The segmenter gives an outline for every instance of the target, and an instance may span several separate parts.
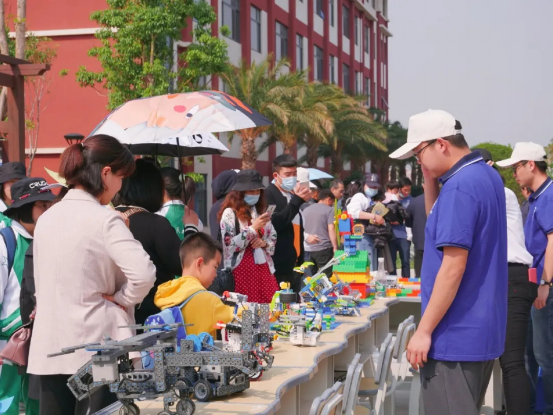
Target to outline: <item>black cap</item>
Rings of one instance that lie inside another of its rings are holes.
[[[12,185],[11,189],[12,201],[12,205],[3,213],[7,213],[12,209],[18,208],[28,204],[38,201],[52,201],[56,199],[56,195],[52,193],[45,179],[40,177],[36,178],[25,178]]]
[[[262,182],[262,177],[258,171],[254,170],[241,170],[236,177],[236,182],[232,189],[234,191],[248,191],[260,189],[266,189]]]
[[[12,180],[20,180],[26,178],[26,168],[24,164],[20,162],[8,162],[0,165],[0,184],[2,184]]]
[[[365,184],[370,187],[375,187],[380,188],[380,179],[378,175],[379,174],[371,173],[366,173],[365,176]]]

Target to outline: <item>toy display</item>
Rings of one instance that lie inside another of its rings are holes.
[[[215,346],[211,335],[204,333],[177,341],[177,330],[188,325],[180,323],[169,325],[131,326],[145,332],[122,341],[115,341],[107,337],[103,344],[95,343],[66,348],[50,357],[72,353],[81,349],[96,353],[77,373],[69,378],[68,387],[79,401],[93,393],[102,385],[108,385],[123,405],[120,415],[139,415],[139,410],[134,401],[138,399],[154,399],[162,397],[164,401],[164,410],[159,415],[192,415],[196,407],[190,398],[193,394],[198,401],[208,401],[215,397],[233,394],[250,388],[250,378],[259,378],[262,372],[271,367],[274,357],[269,355],[270,341],[268,322],[269,305],[249,306],[253,309],[243,311],[239,324],[226,328],[230,340],[223,341],[222,347]],[[135,369],[129,355],[132,351],[155,356],[153,369]]]
[[[317,346],[321,333],[317,330],[307,330],[307,319],[305,315],[284,315],[279,318],[279,322],[285,325],[292,325],[292,327],[285,336],[287,336],[291,344],[299,346]]]
[[[344,247],[344,251],[350,255],[354,256],[357,252],[357,241],[361,240],[363,236],[364,230],[364,226],[360,224],[354,224],[353,219],[351,216],[345,213],[342,213],[338,221],[339,234]]]

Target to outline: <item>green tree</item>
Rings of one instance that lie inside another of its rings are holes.
[[[473,150],[476,148],[482,148],[487,150],[492,154],[492,159],[496,162],[502,160],[508,159],[511,155],[513,150],[510,145],[505,145],[489,142],[479,144],[471,149]],[[510,168],[501,168],[497,167],[497,169],[503,178],[505,183],[505,187],[511,189],[516,195],[519,201],[520,202],[524,201],[524,197],[521,192],[520,187],[516,181]]]
[[[138,98],[165,94],[171,91],[186,92],[196,88],[201,77],[215,75],[226,70],[228,64],[227,47],[224,40],[212,36],[210,25],[218,19],[210,5],[204,1],[197,2],[193,0],[107,0],[108,9],[94,12],[90,16],[102,27],[95,35],[102,45],[91,49],[87,54],[98,59],[103,68],[100,72],[89,71],[82,65],[77,73],[77,80],[81,86],[94,88],[99,92],[98,86],[107,91],[108,101],[108,108],[113,109],[127,101]],[[191,17],[195,18],[196,24],[192,32],[194,40],[176,62],[173,52],[173,42],[180,40],[183,31],[187,26],[186,20]],[[228,28],[222,27],[222,33],[228,33]]]
[[[286,72],[283,68],[289,68],[288,62],[284,60],[272,65],[272,56],[268,56],[263,62],[250,64],[243,62],[237,67],[230,67],[228,71],[220,76],[225,84],[225,91],[234,96],[258,111],[277,125],[287,126],[290,115],[290,110],[285,101],[298,96],[300,92],[305,86],[305,82],[301,72]],[[254,169],[258,154],[255,139],[269,130],[271,126],[262,127],[245,129],[236,132],[242,139],[241,151],[242,161],[242,169]]]

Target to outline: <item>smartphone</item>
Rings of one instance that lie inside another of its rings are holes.
[[[271,205],[270,204],[265,212],[269,214],[269,216],[273,216],[272,215],[274,212],[276,208],[276,205],[272,204]]]
[[[300,182],[300,186],[301,188],[305,188],[309,189],[309,181],[305,181],[307,182]]]

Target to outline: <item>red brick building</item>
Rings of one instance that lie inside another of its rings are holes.
[[[242,60],[259,61],[271,53],[277,58],[288,57],[294,68],[302,69],[309,68],[309,80],[335,82],[349,91],[369,96],[367,104],[388,111],[388,39],[391,35],[388,29],[387,0],[206,0],[211,2],[219,18],[217,24],[213,24],[213,34],[220,36],[219,27],[227,24],[232,34],[226,39],[231,62],[237,64]],[[90,18],[90,12],[106,8],[105,0],[51,0],[29,2],[27,8],[27,28],[37,36],[47,36],[57,44],[57,58],[52,64],[50,94],[44,99],[48,106],[42,114],[38,150],[33,166],[32,175],[44,175],[44,166],[57,171],[61,152],[67,145],[62,135],[77,132],[86,135],[107,115],[107,98],[90,88],[82,88],[76,83],[75,73],[81,65],[93,70],[100,69],[99,62],[87,56],[87,51],[97,43],[94,37],[96,25]],[[206,174],[206,189],[201,189],[196,201],[201,217],[209,208],[211,197],[210,180],[223,170],[240,167],[240,141],[238,137],[231,144],[227,143],[226,134],[221,134],[221,139],[232,150],[221,156],[209,156],[195,162],[194,171]],[[268,182],[271,173],[270,161],[283,150],[278,143],[260,154],[257,167]],[[16,15],[16,0],[6,0],[6,16]],[[183,33],[182,41],[175,44],[175,52],[183,49],[191,40],[188,33]],[[221,88],[217,79],[208,80],[214,89]],[[61,69],[68,69],[69,75],[62,78],[57,75]],[[328,161],[320,159],[319,167],[328,167]],[[305,149],[298,149],[298,157],[304,154]]]

